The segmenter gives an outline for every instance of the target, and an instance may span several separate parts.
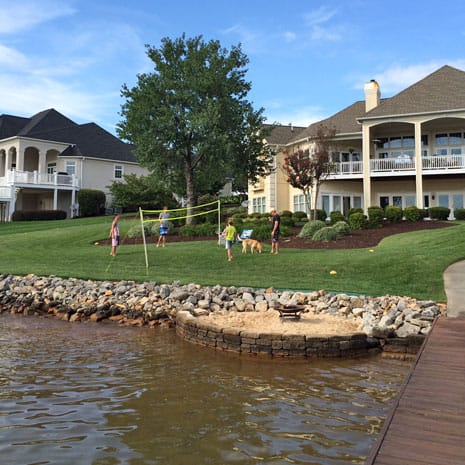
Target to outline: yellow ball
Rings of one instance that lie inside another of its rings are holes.
[[[334,270],[331,270],[330,273],[332,275],[334,275],[338,273]]]
[[[372,253],[374,252],[374,249],[370,249],[369,252]]]
[[[99,245],[99,242],[95,242],[94,245]]]

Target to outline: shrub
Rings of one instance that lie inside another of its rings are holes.
[[[327,215],[326,211],[323,209],[317,209],[317,220],[322,221],[326,221]],[[311,212],[311,217],[313,220],[313,209]]]
[[[320,229],[324,228],[326,225],[326,223],[322,221],[318,220],[311,220],[306,223],[302,228],[298,235],[298,237],[304,238],[307,239],[312,239],[315,233],[316,232]]]
[[[460,220],[461,221],[465,220],[465,208],[458,208],[454,210],[454,216],[456,220]]]
[[[96,216],[102,214],[104,211],[106,199],[105,194],[103,191],[92,189],[81,189],[78,193],[77,198],[79,205],[79,210],[80,216],[86,217],[91,216]]]
[[[268,223],[257,224],[249,228],[243,228],[246,229],[253,229],[253,233],[252,238],[262,241],[269,240],[271,239],[271,225],[267,222]],[[280,228],[280,235],[285,238],[291,234],[291,229],[281,223]],[[240,231],[237,232],[240,234]]]
[[[295,225],[295,222],[292,216],[281,216],[281,225],[292,227]]]
[[[386,218],[389,222],[393,223],[397,223],[401,221],[403,216],[403,213],[401,208],[397,206],[388,206],[385,208],[385,212]]]
[[[436,206],[438,207],[432,207],[428,209],[429,217],[432,219],[443,220],[447,220],[450,214],[450,209],[446,207]]]
[[[217,233],[217,224],[209,223],[201,223],[203,224],[191,225],[185,225],[179,228],[179,236],[189,237],[208,236],[215,236]]]
[[[367,219],[363,213],[356,213],[358,212],[351,214],[348,219],[349,227],[353,230],[360,230],[365,228],[367,223]]]
[[[130,227],[130,228],[127,233],[127,237],[130,238],[142,238],[142,227],[140,223],[139,223]],[[146,237],[150,236],[152,235],[151,224],[149,223],[144,223],[143,228],[144,226],[144,233]]]
[[[12,216],[12,221],[30,221],[53,220],[61,220],[66,219],[66,212],[62,210],[40,210],[36,211],[22,210],[16,210]]]
[[[354,207],[349,210],[348,215],[349,216],[354,213],[361,213],[363,214],[364,212],[362,208],[356,207]]]
[[[368,208],[368,226],[371,228],[378,228],[382,227],[383,223],[384,216],[384,212],[382,208],[377,206],[373,206]]]
[[[350,234],[350,229],[349,224],[345,221],[338,221],[332,226],[333,228],[336,232],[339,237],[341,237]]]
[[[343,214],[339,211],[332,211],[330,214],[330,222],[332,225],[340,221],[345,221],[345,218]]]
[[[283,210],[285,211],[282,211],[280,215],[282,217],[280,218],[285,217],[292,217],[292,212],[288,210]]]
[[[293,217],[295,220],[296,221],[300,221],[307,220],[308,218],[307,213],[303,211],[297,211],[293,213]]]
[[[332,241],[336,240],[338,235],[336,231],[333,227],[327,226],[316,231],[312,238],[312,240],[319,241]]]
[[[415,206],[406,206],[404,210],[404,214],[406,221],[412,222],[416,222],[421,220],[424,216],[423,211],[418,208]]]

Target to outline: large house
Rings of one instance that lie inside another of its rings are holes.
[[[78,124],[53,109],[48,109],[29,118],[7,115],[0,115],[0,221],[9,221],[15,210],[64,210],[70,218],[78,214],[77,193],[81,188],[103,190],[107,197],[107,207],[112,203],[108,187],[112,181],[121,180],[124,174],[146,175],[148,171],[140,167],[132,152],[132,146],[123,142],[94,123]]]
[[[282,168],[285,150],[290,153],[300,150],[312,150],[312,140],[320,123],[337,129],[332,157],[334,169],[331,175],[323,182],[318,199],[313,199],[318,208],[324,209],[328,215],[333,211],[339,211],[345,214],[353,207],[360,207],[367,211],[368,207],[394,205],[402,207],[413,205],[422,209],[434,206],[444,206],[452,209],[463,208],[465,203],[465,72],[449,66],[444,66],[391,98],[381,99],[379,84],[373,80],[365,84],[365,100],[356,102],[332,116],[306,128],[294,128],[290,126],[277,126],[266,142],[276,149],[274,173],[249,187],[249,212],[267,212],[272,206],[278,210],[307,211],[302,192],[290,186],[287,182]]]

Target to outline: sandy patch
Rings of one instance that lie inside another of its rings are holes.
[[[302,313],[300,319],[295,319],[287,317],[280,318],[278,310],[269,310],[264,312],[214,312],[207,316],[199,316],[198,320],[224,327],[261,332],[271,333],[305,335],[346,335],[360,332],[360,326],[354,321],[331,315],[325,314],[315,314],[311,312]]]

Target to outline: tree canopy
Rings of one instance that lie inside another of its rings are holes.
[[[332,173],[333,165],[330,159],[331,147],[335,145],[334,138],[336,134],[336,128],[327,126],[320,123],[311,139],[311,150],[301,150],[291,153],[286,152],[283,165],[283,169],[286,175],[287,182],[293,187],[301,190],[304,196],[307,208],[307,213],[310,217],[311,208],[313,203],[313,219],[317,219],[317,200],[321,183]]]
[[[138,75],[138,84],[130,89],[126,84],[122,88],[122,95],[126,100],[121,109],[122,120],[118,126],[119,136],[136,145],[135,154],[141,164],[151,170],[154,176],[174,193],[186,197],[188,208],[195,205],[198,194],[216,191],[229,179],[233,178],[235,186],[246,188],[248,179],[253,182],[262,176],[270,173],[272,150],[264,144],[262,131],[264,122],[263,109],[255,110],[246,98],[252,84],[245,80],[248,59],[239,46],[234,46],[229,51],[221,47],[219,41],[204,42],[201,36],[188,39],[184,36],[174,40],[164,37],[159,48],[147,46],[147,54],[154,64],[153,72]]]

